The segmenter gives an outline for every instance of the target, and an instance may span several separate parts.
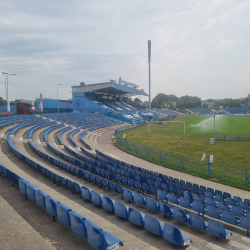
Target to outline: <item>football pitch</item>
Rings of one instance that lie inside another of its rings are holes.
[[[162,125],[156,122],[150,124],[150,133],[148,136],[148,125],[143,125],[126,131],[126,137],[128,141],[151,148],[166,152],[191,158],[201,160],[202,156],[205,153],[209,158],[209,155],[214,155],[214,162],[216,163],[250,169],[250,141],[232,141],[216,140],[215,145],[210,145],[210,136],[214,134],[214,120],[213,116],[181,116],[174,120],[177,121],[185,121],[186,126],[184,135],[184,123],[169,123]],[[216,116],[215,121],[215,131],[216,135],[250,135],[250,116]]]

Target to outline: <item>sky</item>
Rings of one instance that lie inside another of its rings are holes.
[[[79,85],[81,81],[89,84],[109,81],[110,78],[117,81],[120,76],[125,80],[137,84],[148,93],[148,39],[152,42],[151,63],[151,84],[152,98],[159,93],[173,94],[179,97],[185,95],[197,96],[204,100],[210,98],[218,99],[223,98],[244,98],[250,93],[250,0],[244,0],[159,0],[155,1],[143,0],[132,1],[128,0],[81,0],[45,0],[41,1],[19,0],[0,0],[0,72],[14,73],[16,76],[9,76],[9,92],[10,100],[21,99],[36,99],[42,92],[44,98],[57,98],[57,84],[63,84],[58,86],[60,99],[71,99],[71,85]],[[1,74],[0,83],[0,96],[5,97],[5,78]]]

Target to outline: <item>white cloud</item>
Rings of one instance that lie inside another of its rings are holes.
[[[179,96],[187,94],[204,98],[245,97],[249,92],[249,73],[250,59],[249,52],[250,36],[249,32],[250,20],[249,14],[250,8],[250,1],[217,0],[207,1],[182,0],[176,1],[151,1],[147,0],[127,1],[102,0],[90,1],[41,1],[36,2],[11,0],[2,3],[0,13],[0,71],[18,74],[10,79],[10,99],[22,98],[33,99],[43,92],[44,97],[56,98],[56,84],[62,83],[60,96],[66,99],[70,98],[70,86],[77,85],[81,81],[88,83],[102,82],[122,76],[124,79],[138,84],[147,91],[148,85],[147,40],[152,39],[152,96],[160,92]],[[4,96],[4,76],[0,80],[0,96]]]

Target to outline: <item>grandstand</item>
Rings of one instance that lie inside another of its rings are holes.
[[[248,107],[249,108],[245,108],[241,107],[243,108],[224,108],[222,109],[231,114],[249,114],[250,112],[250,108]]]
[[[136,107],[125,101],[125,97],[130,97],[140,95],[145,96],[149,96],[142,90],[138,89],[138,86],[134,85],[132,87],[127,84],[121,84],[112,81],[108,82],[84,85],[86,83],[82,83],[78,86],[72,86],[73,104],[73,112],[77,112],[81,113],[87,110],[101,113],[113,118],[118,119],[125,122],[138,124],[144,122],[148,118],[152,118],[152,115],[148,114],[148,112],[143,111],[137,107]]]
[[[215,112],[215,110],[207,108],[189,108],[188,110],[194,113],[201,114],[214,114]]]
[[[135,165],[135,157],[119,151],[111,144],[107,144],[108,138],[118,129],[128,125],[118,120],[96,113],[84,112],[80,113],[48,114],[41,116],[4,117],[0,122],[0,132],[2,139],[0,154],[0,173],[2,177],[0,181],[0,192],[8,186],[9,190],[5,194],[15,193],[15,200],[11,200],[11,195],[7,196],[11,205],[18,201],[17,212],[25,202],[25,214],[35,215],[33,211],[37,211],[37,217],[32,217],[29,223],[35,223],[37,230],[47,230],[45,236],[52,242],[56,240],[57,248],[62,249],[68,248],[81,249],[88,246],[94,249],[116,249],[123,244],[122,249],[177,249],[181,246],[191,245],[191,249],[231,249],[236,246],[240,249],[249,249],[249,239],[246,235],[250,229],[250,203],[248,192],[194,177],[158,166],[138,159]],[[18,188],[11,188],[7,181],[10,182]],[[46,247],[38,249],[51,249],[45,243]],[[118,152],[117,157],[110,153]],[[21,193],[18,197],[16,189]],[[27,197],[25,201],[21,195]],[[59,232],[56,236],[54,231]],[[53,224],[53,220],[58,222]]]

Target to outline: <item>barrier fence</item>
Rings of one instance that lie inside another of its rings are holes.
[[[237,167],[229,166],[224,165],[215,163],[210,163],[208,159],[208,161],[202,161],[190,158],[161,151],[147,147],[131,142],[127,141],[127,140],[120,137],[116,136],[117,143],[126,148],[136,153],[159,161],[170,165],[176,169],[190,171],[205,175],[214,177],[218,177],[231,180],[242,183],[249,184],[250,176],[250,170]],[[127,129],[133,128],[135,126],[128,126],[115,130],[115,136],[117,133]]]
[[[215,135],[215,139],[218,140],[240,140],[244,141],[246,140],[250,140],[250,135]],[[209,136],[212,138],[214,138],[214,135]]]

